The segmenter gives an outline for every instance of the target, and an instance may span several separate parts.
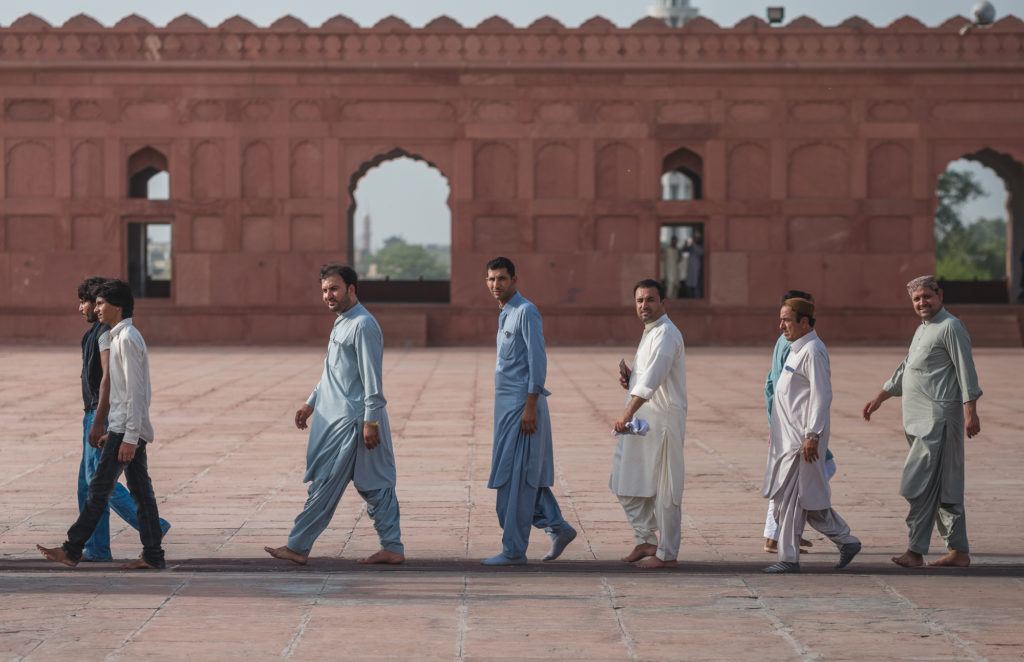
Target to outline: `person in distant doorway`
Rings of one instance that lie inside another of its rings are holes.
[[[676,566],[681,540],[682,499],[684,475],[683,447],[687,410],[684,338],[665,312],[664,304],[665,292],[656,280],[642,280],[634,286],[635,311],[644,328],[631,368],[620,363],[620,383],[629,393],[624,411],[612,427],[618,435],[609,486],[621,504],[634,531],[635,547],[623,560],[649,570]],[[636,434],[641,421],[648,426],[646,434]]]
[[[1024,303],[1024,248],[1023,248],[1019,258],[1020,264],[1021,274],[1019,288],[1020,286],[1020,292],[1018,293],[1017,300]]]
[[[900,492],[911,506],[906,521],[909,532],[909,545],[903,554],[892,558],[893,563],[905,567],[921,567],[930,545],[931,535],[936,525],[948,552],[928,565],[966,567],[971,563],[964,504],[964,482],[965,470],[964,433],[969,439],[980,433],[981,425],[976,403],[982,394],[972,356],[971,340],[963,323],[943,308],[943,295],[934,276],[917,277],[907,284],[907,290],[920,324],[914,334],[907,356],[876,396],[863,407],[863,416],[866,421],[890,397],[902,397],[902,418],[909,450],[903,469]]]
[[[79,311],[90,326],[82,338],[82,368],[81,379],[84,409],[83,424],[82,459],[79,467],[77,497],[80,512],[84,509],[90,484],[98,468],[102,452],[100,440],[104,433],[110,405],[109,354],[111,344],[110,327],[98,320],[96,312],[96,289],[109,279],[101,277],[90,277],[78,285]],[[111,508],[135,530],[139,528],[136,506],[128,489],[121,482],[116,482],[108,506],[100,517],[95,530],[83,549],[81,561],[111,561],[109,515]],[[171,525],[161,518],[160,524],[164,536]]]
[[[786,361],[790,353],[791,344],[784,333],[780,333],[773,350],[770,367],[764,386],[765,402],[768,418],[769,426],[771,426],[772,406],[777,383],[783,372]],[[763,536],[765,537],[764,549],[766,553],[777,553],[778,525],[775,519],[775,502],[770,499],[768,505]],[[825,469],[827,478],[831,480],[837,469],[831,449],[825,448]],[[809,293],[797,290],[789,290],[783,295],[780,303],[784,305],[787,299],[800,298],[805,299],[813,303],[813,296]],[[800,547],[812,547],[812,542],[801,538]]]
[[[133,324],[134,299],[130,286],[122,280],[107,280],[94,289],[96,315],[100,322],[110,327],[109,381],[110,385],[110,408],[107,420],[107,432],[98,439],[103,448],[99,462],[89,487],[86,503],[77,520],[68,531],[66,542],[61,547],[47,548],[37,545],[37,549],[49,560],[74,567],[81,561],[85,545],[93,535],[101,519],[107,512],[109,502],[120,474],[125,473],[129,490],[135,502],[138,516],[138,529],[143,547],[142,556],[122,566],[126,569],[161,569],[165,567],[165,558],[161,543],[163,537],[156,499],[148,471],[147,446],[155,438],[149,415],[151,390],[147,348],[142,336]]]
[[[577,532],[564,518],[551,487],[554,481],[552,435],[547,399],[550,393],[545,387],[547,363],[541,316],[535,305],[518,293],[515,265],[508,258],[498,257],[487,263],[485,284],[499,306],[498,320],[492,464],[487,487],[496,490],[496,509],[499,523],[503,531],[501,552],[482,561],[484,565],[522,565],[527,563],[527,551],[531,526],[544,529],[551,539],[551,548],[542,560],[552,561],[560,557],[567,545],[576,538]]]
[[[704,251],[702,234],[695,234],[692,240],[692,244],[689,249],[687,265],[686,286],[687,286],[690,298],[703,298],[704,294],[704,281],[703,268],[705,251]]]
[[[401,540],[399,503],[395,492],[396,468],[382,379],[383,335],[376,320],[357,298],[358,276],[351,267],[332,263],[323,266],[319,274],[322,297],[328,309],[336,315],[320,380],[305,403],[294,414],[296,428],[309,431],[304,481],[310,483],[305,507],[296,518],[286,546],[263,548],[273,557],[305,566],[313,544],[328,526],[350,481],[365,501],[382,549],[358,562],[365,564],[400,564],[405,561],[404,546]]]
[[[792,346],[773,396],[769,455],[764,478],[763,495],[775,503],[775,519],[778,523],[778,562],[764,569],[769,574],[800,572],[799,543],[806,523],[827,537],[839,548],[840,556],[835,568],[845,568],[861,550],[861,542],[851,534],[849,526],[831,506],[831,496],[824,456],[830,440],[830,408],[832,396],[828,350],[813,330],[815,305],[808,299],[795,297],[786,300],[780,311],[780,329]]]
[[[677,237],[673,235],[670,240],[669,245],[664,247],[662,251],[662,281],[666,289],[668,298],[676,298],[678,294],[679,280],[679,272],[680,250]]]

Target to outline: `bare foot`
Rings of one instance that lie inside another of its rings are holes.
[[[622,562],[632,563],[648,557],[654,556],[657,551],[657,546],[652,544],[639,544],[629,554],[619,560],[624,561]]]
[[[76,567],[78,562],[71,560],[63,549],[62,547],[46,548],[40,545],[35,546],[47,560],[56,562],[71,567]]]
[[[675,560],[667,561],[660,560],[655,556],[648,556],[635,564],[637,568],[646,569],[656,569],[676,567],[679,563]]]
[[[155,570],[159,568],[150,564],[140,557],[120,566],[124,570]]]
[[[368,557],[359,560],[358,563],[363,564],[383,564],[396,565],[404,563],[405,559],[404,555],[382,549]]]
[[[770,539],[765,539],[764,552],[774,554],[778,552],[778,542]],[[801,547],[806,546],[811,546],[812,543],[801,538]],[[805,554],[809,552],[805,549],[800,549],[800,554]]]
[[[923,556],[914,552],[908,550],[903,555],[891,557],[892,562],[902,567],[908,568],[921,567],[924,565],[924,560]]]
[[[934,567],[969,567],[971,562],[970,555],[965,552],[961,552],[954,550],[950,550],[946,555],[927,564]]]
[[[299,565],[306,565],[308,558],[308,554],[300,554],[290,549],[286,546],[276,548],[264,547],[265,551],[273,557],[276,558],[290,561]]]

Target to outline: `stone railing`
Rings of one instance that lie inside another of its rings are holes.
[[[444,16],[418,29],[392,16],[366,29],[343,17],[336,17],[315,28],[288,16],[263,29],[238,16],[212,28],[185,14],[161,28],[133,15],[108,28],[82,14],[57,27],[29,14],[0,29],[0,66],[85,64],[96,66],[143,62],[183,65],[244,63],[337,65],[517,68],[541,66],[656,68],[795,65],[814,66],[940,65],[953,67],[974,64],[1015,68],[1024,64],[1024,22],[1009,15],[988,28],[976,28],[961,36],[968,19],[958,16],[933,29],[908,16],[882,28],[855,17],[829,28],[803,16],[783,27],[773,27],[753,16],[732,27],[722,27],[700,17],[681,28],[669,28],[655,19],[645,19],[628,28],[619,28],[603,18],[594,18],[573,29],[550,18],[541,18],[526,28],[517,28],[498,16],[469,29]]]

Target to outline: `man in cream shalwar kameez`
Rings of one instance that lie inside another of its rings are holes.
[[[676,564],[680,546],[684,464],[683,449],[687,408],[685,372],[685,349],[683,336],[664,311],[665,290],[657,281],[645,280],[636,285],[634,292],[637,315],[644,324],[644,331],[635,356],[632,370],[623,366],[619,381],[629,392],[626,410],[614,426],[618,435],[609,487],[620,502],[633,529],[636,548],[622,560],[647,568],[669,567]],[[649,429],[645,435],[631,434],[626,427],[633,419],[648,423]]]
[[[321,269],[321,286],[324,302],[337,316],[330,338],[321,378],[304,405],[295,414],[295,425],[303,430],[311,418],[304,481],[310,483],[305,507],[296,518],[286,547],[264,549],[273,556],[304,565],[315,541],[328,526],[347,486],[351,481],[365,502],[381,543],[381,550],[359,562],[397,564],[404,562],[404,547],[401,541],[399,504],[395,492],[396,468],[382,383],[383,336],[377,321],[359,302],[356,295],[357,275],[352,268],[330,263]]]
[[[903,470],[900,492],[910,505],[908,517],[909,543],[906,553],[891,559],[905,568],[921,566],[928,551],[932,532],[936,525],[947,546],[947,554],[929,565],[965,567],[970,565],[964,501],[964,434],[971,438],[981,431],[976,402],[982,394],[972,356],[970,338],[963,324],[943,307],[941,291],[933,276],[923,276],[908,283],[907,289],[921,322],[915,333],[907,355],[877,397],[865,405],[863,415],[866,420],[890,397],[902,397],[903,424],[910,449]]]
[[[770,449],[764,480],[763,496],[774,500],[778,525],[778,561],[764,570],[769,573],[799,572],[799,543],[805,524],[809,524],[836,544],[840,551],[839,568],[845,567],[861,549],[860,541],[850,533],[849,526],[831,506],[831,497],[825,463],[830,434],[830,407],[832,398],[829,359],[826,347],[813,329],[814,304],[806,299],[787,299],[780,312],[780,329],[792,346],[774,395],[770,433]]]

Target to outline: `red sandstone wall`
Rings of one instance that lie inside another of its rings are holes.
[[[321,342],[330,322],[320,310],[314,274],[321,262],[348,257],[349,180],[365,165],[396,147],[430,161],[451,183],[453,257],[450,306],[374,306],[393,342],[417,344],[481,343],[492,339],[495,311],[482,285],[482,263],[500,252],[518,261],[524,293],[542,307],[552,344],[625,342],[637,336],[627,303],[635,280],[658,274],[657,231],[663,221],[701,222],[706,227],[708,300],[672,304],[691,343],[770,341],[778,293],[795,286],[817,294],[831,339],[900,341],[908,336],[902,282],[934,268],[932,225],[935,179],[950,160],[989,147],[1024,162],[1024,23],[1013,17],[961,38],[962,18],[932,30],[909,18],[879,29],[855,18],[831,29],[802,18],[781,29],[752,18],[725,30],[701,18],[676,31],[650,20],[622,30],[598,18],[572,30],[546,18],[522,30],[496,18],[470,29],[443,18],[416,30],[393,18],[363,29],[340,17],[314,29],[288,17],[263,30],[237,18],[210,29],[185,15],[160,29],[132,16],[107,29],[81,16],[56,29],[30,16],[0,30],[0,338],[69,340],[82,330],[74,314],[74,287],[85,274],[124,275],[126,221],[169,218],[174,227],[175,276],[172,300],[142,302],[138,319],[154,342]],[[128,156],[149,145],[170,160],[171,201],[127,200]],[[659,179],[665,157],[681,147],[702,158],[704,200],[662,203]],[[994,323],[999,337],[1014,325],[1005,315]]]

